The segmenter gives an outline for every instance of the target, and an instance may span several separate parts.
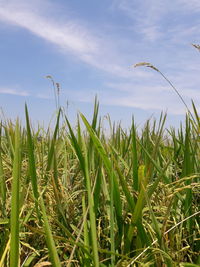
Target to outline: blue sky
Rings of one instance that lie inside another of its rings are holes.
[[[127,127],[133,114],[138,123],[142,123],[153,114],[156,118],[162,110],[168,111],[168,123],[176,125],[184,116],[185,108],[170,87],[159,74],[148,68],[133,68],[129,66],[139,62],[150,62],[158,68],[172,81],[189,106],[191,97],[198,107],[200,103],[200,56],[199,51],[192,47],[191,43],[200,44],[200,0],[176,0],[172,1],[160,0],[103,0],[99,1],[89,0],[59,0],[55,1],[51,0],[0,0],[0,105],[7,118],[24,117],[24,102],[28,103],[32,120],[43,122],[49,121],[55,109],[55,102],[51,82],[44,76],[51,75],[61,86],[60,96],[61,104],[66,107],[68,100],[69,104],[68,113],[73,120],[78,109],[90,118],[95,94],[99,97],[101,114],[105,116],[108,112],[113,120],[120,121]]]

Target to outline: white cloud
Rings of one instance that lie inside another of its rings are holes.
[[[163,16],[165,16],[168,10],[171,5],[166,1],[160,0],[161,1],[153,0],[145,0],[141,1],[137,0],[136,1],[128,0],[119,0],[115,1],[115,5],[121,10],[130,18],[132,19],[133,23],[134,24],[133,29],[140,34],[142,34],[146,40],[151,41],[155,41],[157,40],[164,35],[163,31],[162,31],[160,23]]]
[[[200,1],[198,0],[177,0],[177,1],[182,7],[183,8],[187,11],[188,11],[192,12],[191,11],[195,13],[195,12],[199,12],[200,10]]]
[[[46,0],[25,1],[17,0],[10,1],[4,0],[0,1],[0,21],[23,28],[35,35],[52,44],[59,48],[64,54],[69,54],[93,67],[115,76],[115,82],[104,82],[106,88],[99,90],[102,103],[113,105],[135,107],[146,109],[157,109],[162,110],[168,108],[169,112],[180,114],[184,113],[184,108],[172,91],[171,87],[164,84],[159,85],[160,80],[156,73],[140,68],[131,70],[127,63],[131,59],[133,65],[135,59],[143,57],[143,50],[146,55],[156,49],[154,53],[155,61],[159,62],[163,59],[164,64],[173,67],[179,68],[177,61],[177,55],[185,52],[182,50],[176,52],[174,45],[169,53],[161,51],[165,43],[156,41],[162,41],[167,39],[167,43],[187,41],[195,34],[199,34],[200,29],[199,25],[188,26],[186,22],[168,25],[167,16],[179,11],[179,14],[190,12],[195,12],[200,6],[199,1],[174,0],[172,5],[170,1],[160,0],[147,0],[139,1],[125,0],[115,1],[118,8],[124,12],[132,21],[134,31],[141,34],[144,38],[130,37],[125,37],[127,40],[124,52],[120,53],[117,49],[117,39],[106,38],[106,33],[102,34],[101,29],[92,30],[85,27],[81,22],[68,17],[67,14],[65,18],[59,18],[49,16],[49,10],[45,11],[46,7],[50,8],[52,13],[52,8]],[[92,90],[81,91],[77,89],[76,91],[66,91],[74,100],[83,101],[93,101]],[[172,81],[178,81],[177,86],[179,89],[184,84],[187,77],[192,77],[187,74],[187,64],[190,65],[190,54],[182,60],[179,73],[181,73],[181,68],[185,69],[181,76],[180,81],[176,76]],[[194,89],[195,84],[193,84],[192,89],[183,88],[182,93],[187,99],[191,97],[200,96]],[[27,95],[27,92],[19,92],[15,90],[5,89],[3,93]],[[43,94],[39,94],[35,97],[44,98],[49,98]],[[186,84],[189,88],[190,82],[196,81],[194,77]],[[127,82],[121,82],[124,77]],[[127,47],[129,52],[125,52]],[[172,61],[168,65],[168,61]]]
[[[105,85],[110,88],[112,88],[119,91],[123,92],[127,92],[131,93],[136,92],[138,91],[134,89],[138,87],[138,86],[132,83],[115,83],[107,82]],[[167,91],[171,91],[171,88],[168,86],[157,85],[153,86],[146,85],[145,87],[143,84],[142,88],[142,92],[145,93],[150,93],[148,92],[155,93],[161,93]],[[139,91],[141,90],[141,84],[139,87]]]
[[[174,0],[173,3],[169,1],[163,0],[144,0],[142,1],[138,0],[134,1],[130,0],[114,0],[114,6],[125,13],[132,21],[133,25],[133,29],[138,33],[143,35],[144,39],[148,41],[159,41],[167,37],[167,40],[170,41],[170,39],[182,41],[185,36],[190,36],[195,33],[197,36],[200,32],[200,21],[191,16],[200,11],[200,0]],[[187,19],[189,15],[193,19]],[[181,17],[181,23],[179,22]]]
[[[159,111],[163,110],[167,110],[169,114],[180,115],[185,114],[185,108],[183,104],[180,100],[175,94],[170,87],[166,86],[144,86],[140,85],[136,86],[132,84],[126,83],[105,83],[105,90],[97,90],[85,89],[81,91],[79,90],[69,90],[64,94],[70,96],[70,102],[76,101],[80,102],[93,103],[96,93],[101,104],[111,106],[117,106],[134,108],[138,108],[144,110]],[[184,96],[191,92],[184,91]]]
[[[5,1],[0,4],[0,20],[7,23],[26,29],[35,35],[57,46],[62,52],[71,54],[75,57],[88,64],[105,72],[122,77],[132,77],[132,73],[128,70],[128,66],[122,61],[118,53],[114,52],[113,45],[115,44],[109,45],[108,41],[97,34],[92,34],[84,27],[79,23],[77,23],[71,19],[63,20],[59,22],[54,20],[50,17],[39,12],[33,3],[26,4],[22,1],[19,2],[24,4],[18,5],[18,1],[14,1],[12,4]],[[138,71],[135,75],[150,76],[142,71]],[[46,9],[43,5],[41,9]],[[117,53],[118,57],[115,57]]]
[[[68,49],[74,52],[77,52],[81,54],[88,53],[92,54],[96,51],[98,47],[97,43],[91,38],[85,30],[78,26],[70,22],[64,25],[60,25],[54,22],[51,22],[49,18],[42,17],[28,9],[20,10],[17,6],[4,4],[0,6],[0,19],[14,25],[22,27],[26,29],[40,37],[48,41],[60,46],[60,48],[64,49]]]
[[[167,110],[169,114],[181,115],[185,114],[186,110],[184,105],[181,100],[172,88],[168,85],[163,86],[156,83],[155,86],[150,85],[146,85],[146,86],[142,84],[136,85],[128,83],[107,83],[104,85],[111,89],[110,91],[108,90],[101,94],[101,102],[108,105],[115,105],[120,106],[133,107],[142,109],[146,110],[150,109],[151,110]],[[199,103],[200,93],[193,89],[187,89],[185,88],[181,90],[178,90],[181,95],[189,107],[191,106],[191,99],[193,99],[195,103]]]
[[[35,95],[37,96],[35,97],[42,99],[47,99],[45,100],[53,99],[53,97],[48,94],[44,94],[40,93]]]
[[[14,89],[6,88],[0,88],[0,94],[7,94],[21,96],[29,96],[29,93],[27,91],[23,91]]]
[[[151,94],[151,93],[145,95],[145,94],[141,92],[141,94],[135,95],[126,95],[110,97],[103,97],[101,103],[108,105],[120,106],[136,108],[141,108],[139,109],[146,110],[159,111],[164,110],[171,114],[177,115],[181,115],[185,114],[186,109],[185,108],[179,100],[175,100],[170,97],[162,97],[162,95]]]

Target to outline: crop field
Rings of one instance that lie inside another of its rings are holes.
[[[142,130],[138,131],[133,119],[130,129],[125,130],[119,125],[115,125],[110,122],[110,134],[105,134],[98,113],[99,104],[95,100],[93,118],[90,124],[83,114],[78,114],[76,126],[73,128],[61,108],[56,115],[57,120],[54,131],[40,129],[34,130],[31,125],[27,107],[25,108],[26,120],[26,127],[21,127],[19,121],[12,122],[8,120],[1,123],[0,154],[0,266],[33,266],[38,267],[49,266],[199,266],[200,262],[200,209],[200,139],[199,135],[200,127],[200,121],[194,103],[192,113],[186,115],[185,123],[178,129],[165,129],[166,114],[161,114],[159,121],[147,121]]]

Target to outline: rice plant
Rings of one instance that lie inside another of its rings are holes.
[[[199,266],[200,262],[200,158],[200,144],[199,140],[200,122],[197,110],[193,102],[193,116],[188,112],[185,119],[185,125],[177,129],[165,129],[166,114],[161,114],[159,121],[147,121],[139,134],[133,118],[130,129],[123,129],[120,125],[110,124],[110,137],[103,132],[102,121],[98,114],[99,104],[95,99],[93,118],[90,123],[83,114],[78,114],[76,127],[72,126],[69,119],[60,108],[58,113],[54,131],[49,128],[46,132],[40,127],[36,130],[32,128],[27,107],[25,107],[26,127],[22,127],[19,121],[2,121],[0,127],[0,266],[56,266]]]

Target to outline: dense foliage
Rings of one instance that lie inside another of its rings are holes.
[[[199,266],[200,262],[200,203],[200,121],[194,103],[192,113],[186,116],[185,124],[178,129],[165,129],[166,115],[161,114],[160,121],[147,121],[143,129],[139,131],[134,122],[129,130],[123,130],[120,125],[112,125],[108,117],[110,128],[110,134],[105,134],[101,121],[98,117],[98,104],[96,100],[94,110],[93,118],[91,125],[83,115],[79,114],[76,127],[72,127],[64,113],[59,109],[54,132],[40,128],[36,130],[31,128],[27,107],[26,108],[26,127],[22,128],[18,121],[14,123],[7,121],[1,123],[0,158],[0,266],[101,266]]]

